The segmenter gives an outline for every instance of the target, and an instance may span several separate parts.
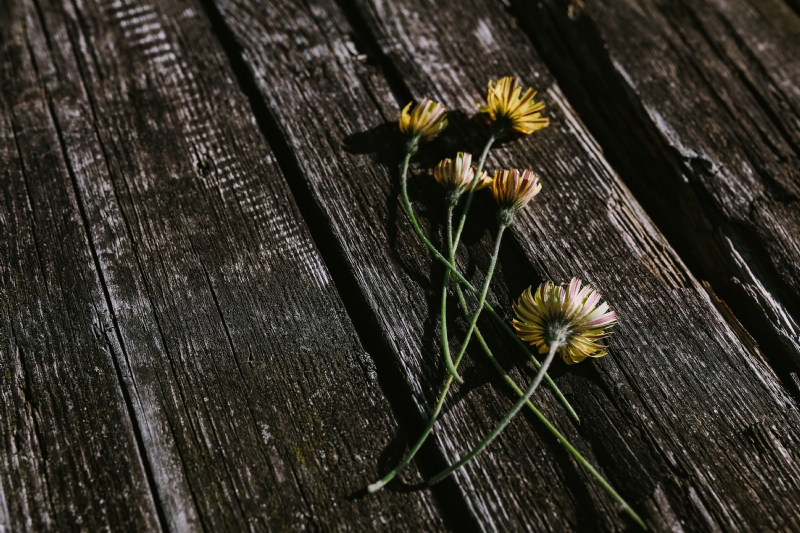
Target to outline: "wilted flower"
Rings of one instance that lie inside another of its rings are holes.
[[[419,137],[424,141],[431,141],[443,130],[447,127],[448,123],[446,115],[446,109],[443,105],[426,98],[411,109],[413,102],[411,102],[402,110],[399,122],[399,127],[401,131],[414,137]]]
[[[494,84],[489,80],[486,105],[478,104],[480,112],[487,114],[493,124],[493,128],[497,137],[502,137],[510,131],[514,131],[524,134],[529,134],[549,126],[549,119],[541,117],[541,112],[546,105],[542,102],[534,102],[536,91],[529,87],[524,93],[516,77],[503,77]]]
[[[543,354],[549,352],[549,345],[562,335],[564,341],[557,351],[567,364],[579,363],[588,357],[598,358],[607,355],[605,347],[596,341],[611,335],[606,329],[614,326],[617,322],[615,313],[610,311],[607,303],[598,304],[601,297],[590,285],[581,286],[581,280],[572,277],[571,282],[557,285],[550,281],[541,284],[535,292],[531,292],[532,286],[525,290],[513,307],[516,317],[512,322],[518,336],[538,348],[539,353]]]
[[[495,171],[491,186],[492,193],[500,206],[502,211],[508,211],[513,216],[514,212],[520,209],[529,203],[540,191],[542,186],[538,176],[531,169],[526,169],[521,172],[517,169],[509,169]]]
[[[433,174],[436,181],[449,190],[455,190],[462,192],[467,191],[475,176],[477,169],[474,165],[471,165],[472,157],[471,153],[458,152],[455,159],[445,158],[434,168]],[[475,189],[481,189],[491,184],[492,180],[488,175],[486,171],[482,171],[481,175],[476,182]]]

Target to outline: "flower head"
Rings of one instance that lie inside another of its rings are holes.
[[[557,352],[567,364],[579,363],[588,357],[598,358],[607,355],[606,347],[596,342],[612,334],[605,330],[617,324],[615,312],[610,311],[607,303],[598,304],[601,297],[590,285],[581,286],[581,280],[572,277],[571,282],[557,285],[550,281],[541,284],[535,292],[531,292],[532,286],[525,290],[513,307],[516,317],[513,321],[513,325],[519,337],[538,348],[540,354],[548,353],[550,344],[561,335],[564,342]]]
[[[425,141],[431,141],[443,130],[447,127],[448,123],[446,115],[446,109],[443,105],[426,98],[411,109],[413,102],[411,102],[402,110],[399,122],[399,127],[402,132],[415,137],[420,137]]]
[[[477,169],[474,165],[471,165],[472,157],[471,153],[458,152],[455,159],[445,158],[435,167],[433,172],[435,180],[449,190],[455,190],[462,192],[468,190],[475,176]],[[489,177],[486,171],[482,171],[481,175],[476,182],[475,189],[480,189],[489,185],[493,181]]]
[[[497,137],[501,137],[513,130],[522,134],[529,134],[549,126],[549,119],[541,117],[540,111],[546,106],[543,102],[534,102],[535,92],[531,87],[524,91],[515,77],[503,77],[494,84],[489,80],[486,105],[478,104],[479,112],[487,114],[492,123]]]
[[[540,192],[542,186],[538,176],[531,169],[526,169],[521,172],[518,169],[496,170],[491,184],[492,192],[501,209],[509,210],[512,214],[526,205]]]

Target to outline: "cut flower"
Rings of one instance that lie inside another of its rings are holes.
[[[581,286],[581,280],[572,277],[571,282],[557,285],[550,281],[541,284],[534,293],[531,286],[524,291],[513,307],[516,317],[512,322],[519,338],[537,347],[540,354],[548,353],[550,345],[559,335],[563,335],[563,345],[558,349],[558,353],[567,364],[579,363],[588,357],[597,358],[607,355],[606,347],[596,342],[612,334],[605,330],[617,324],[615,312],[610,311],[607,303],[599,304],[601,296],[590,285]]]
[[[448,123],[446,115],[446,109],[443,105],[426,98],[412,109],[413,102],[410,102],[402,111],[399,120],[399,127],[401,131],[414,137],[419,137],[424,141],[431,141],[442,131],[447,127]]]
[[[549,119],[541,116],[541,112],[546,105],[542,102],[534,102],[536,92],[531,87],[524,91],[515,77],[503,77],[494,84],[489,80],[486,105],[478,104],[479,111],[487,115],[492,123],[498,138],[503,136],[511,131],[515,131],[522,134],[529,134],[549,126]]]
[[[474,165],[471,165],[472,157],[471,153],[458,152],[455,159],[445,158],[434,168],[433,175],[437,182],[449,190],[457,190],[461,192],[467,191],[475,176],[477,169]],[[486,171],[482,171],[481,176],[476,180],[475,190],[489,186],[492,182]]]
[[[541,190],[542,186],[539,177],[531,169],[526,169],[521,172],[517,169],[510,169],[506,170],[499,170],[495,172],[491,185],[492,194],[502,209],[508,209],[515,212],[529,203]]]

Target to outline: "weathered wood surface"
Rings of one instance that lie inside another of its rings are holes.
[[[581,2],[514,0],[515,10],[561,81],[565,91],[624,178],[697,275],[709,281],[752,332],[785,383],[800,398],[800,166],[800,13],[779,0],[686,1],[586,0]]]
[[[109,528],[158,529],[157,511],[118,374],[119,370],[102,327],[108,321],[107,307],[76,197],[48,103],[42,91],[19,25],[12,26],[4,22],[0,27],[2,43],[2,116],[0,120],[0,160],[3,164],[0,191],[0,307],[2,383],[1,392],[0,467],[2,474],[0,501],[0,524],[4,531],[39,531],[83,527],[89,530]],[[8,21],[16,15],[9,6],[2,7],[0,20]]]
[[[583,420],[574,425],[548,389],[535,402],[657,531],[794,531],[800,529],[799,412],[786,387],[797,371],[798,273],[798,16],[779,2],[542,2],[468,0],[459,2],[294,0],[60,1],[9,0],[0,5],[2,112],[0,122],[0,526],[11,531],[82,530],[342,530],[621,531],[632,527],[609,498],[532,417],[519,417],[490,449],[455,477],[429,492],[413,467],[378,495],[360,489],[393,466],[420,431],[445,375],[438,347],[438,291],[443,270],[416,240],[399,200],[397,110],[411,98],[433,97],[451,107],[451,126],[438,142],[424,146],[412,170],[411,197],[433,241],[440,243],[442,199],[427,170],[441,158],[465,147],[477,153],[486,133],[471,116],[488,79],[513,74],[540,89],[552,127],[493,149],[488,166],[531,166],[541,173],[546,187],[506,239],[490,300],[503,310],[528,284],[578,275],[598,286],[622,318],[607,358],[552,372]],[[476,348],[463,368],[467,384],[454,391],[440,425],[416,462],[427,477],[463,454],[493,426],[514,400]],[[474,208],[458,263],[476,285],[485,270],[494,230],[493,203],[482,194]],[[487,318],[480,325],[519,384],[534,376]],[[634,194],[619,179],[588,132],[595,133]],[[465,323],[455,320],[451,340],[457,347]],[[556,84],[529,37],[562,83]]]
[[[492,300],[505,304],[531,283],[578,274],[598,285],[623,317],[608,358],[564,372],[558,379],[583,418],[581,428],[574,428],[547,391],[541,397],[543,408],[642,513],[654,530],[791,530],[799,527],[797,407],[734,317],[690,273],[604,159],[531,46],[501,5],[477,0],[449,4],[402,1],[340,7],[329,1],[236,2],[217,0],[220,16],[237,38],[254,83],[266,102],[262,123],[287,145],[279,152],[294,188],[322,218],[352,284],[362,292],[362,309],[375,317],[385,362],[411,392],[414,407],[424,417],[444,376],[436,341],[436,296],[442,271],[415,240],[398,198],[396,166],[400,139],[393,133],[398,106],[411,98],[434,97],[456,111],[446,137],[421,154],[422,166],[412,180],[415,204],[436,236],[442,200],[423,169],[461,147],[480,148],[480,137],[467,119],[488,78],[515,74],[543,89],[553,125],[533,138],[505,145],[493,151],[490,166],[531,165],[543,173],[546,189],[515,227],[516,242],[507,243]],[[624,529],[626,525],[607,498],[532,421],[520,419],[480,458],[456,477],[445,498],[465,502],[474,527],[484,530]],[[467,451],[511,403],[508,394],[483,374],[490,373],[476,350],[467,385],[457,391],[435,436],[437,453],[451,460]],[[464,270],[485,269],[493,218],[491,203],[482,200],[468,234]],[[381,51],[369,49],[375,38]]]
[[[0,223],[2,342],[2,424],[0,430],[0,529],[12,531],[86,530],[175,531],[313,530],[442,529],[441,516],[428,493],[383,494],[362,502],[352,497],[377,473],[383,446],[399,431],[370,359],[360,344],[328,272],[320,258],[201,7],[189,1],[151,4],[141,1],[63,3],[21,0],[4,3],[0,10],[2,81]]]

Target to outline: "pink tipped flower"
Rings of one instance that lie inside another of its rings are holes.
[[[607,303],[599,303],[601,295],[588,285],[581,287],[581,280],[572,277],[571,282],[557,285],[550,281],[541,284],[534,293],[531,286],[524,291],[513,307],[516,317],[513,321],[513,325],[519,337],[538,348],[539,353],[544,354],[549,351],[549,346],[559,335],[563,335],[564,342],[557,352],[567,364],[579,363],[588,357],[597,358],[607,355],[606,347],[596,342],[612,334],[605,330],[617,324],[615,312],[610,311]]]
[[[448,121],[446,114],[446,109],[443,105],[426,98],[411,109],[413,102],[411,102],[402,110],[399,122],[399,127],[401,131],[414,137],[418,137],[425,141],[431,141],[443,130],[447,127]]]
[[[492,184],[492,192],[501,209],[509,209],[514,213],[529,203],[540,191],[542,187],[539,177],[530,169],[526,169],[521,172],[515,168],[508,170],[499,170],[495,172]]]
[[[457,190],[461,192],[467,191],[475,176],[477,169],[474,165],[471,165],[472,155],[468,153],[458,152],[454,160],[447,158],[441,161],[434,169],[433,173],[436,181],[449,190]],[[486,171],[482,171],[481,175],[478,179],[474,189],[478,190],[487,186],[493,181],[489,177]]]

